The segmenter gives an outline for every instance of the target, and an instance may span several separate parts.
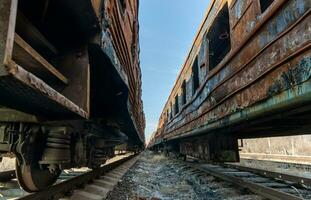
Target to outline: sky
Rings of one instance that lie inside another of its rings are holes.
[[[140,57],[142,73],[142,81],[144,110],[146,117],[146,128],[145,132],[147,141],[152,133],[156,130],[159,117],[175,81],[190,49],[194,38],[202,21],[209,4],[210,0],[140,0],[139,16],[140,30]]]

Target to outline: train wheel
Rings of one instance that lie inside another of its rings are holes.
[[[16,161],[16,175],[19,183],[22,188],[23,189],[28,192],[35,192],[43,189],[55,183],[60,174],[61,170],[58,170],[52,173],[50,171],[48,168],[44,169],[37,163],[33,164],[20,164],[20,163],[17,158]]]

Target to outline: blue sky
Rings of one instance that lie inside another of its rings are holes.
[[[168,96],[191,46],[200,24],[209,5],[210,0],[140,0],[139,20],[140,22],[140,49],[141,47],[140,57],[142,72],[144,109],[146,116],[146,138],[149,138],[152,133],[156,129],[159,117]]]

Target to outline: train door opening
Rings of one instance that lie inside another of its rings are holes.
[[[173,117],[173,110],[172,103],[170,103],[170,119],[169,117],[170,121]]]
[[[210,29],[209,30],[207,35],[209,43],[209,70],[211,70],[215,68],[223,59],[228,53],[231,49],[230,34],[229,13],[228,8],[228,4],[226,3],[220,11],[216,17]]]
[[[194,62],[192,66],[193,80],[193,93],[194,95],[199,86],[199,79],[198,64],[198,58],[196,57]]]
[[[275,1],[273,0],[260,0],[260,5],[262,14],[264,11],[265,13],[265,10]]]
[[[178,99],[178,95],[176,95],[175,98],[175,116],[179,111]]]
[[[187,103],[186,94],[187,96],[186,91],[187,93],[186,88],[186,83],[187,82],[183,81],[182,86],[182,103],[183,105]]]

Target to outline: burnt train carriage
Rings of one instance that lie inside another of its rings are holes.
[[[184,65],[160,117],[157,131],[149,144],[150,147],[157,148],[161,146],[168,150],[184,155],[188,155],[214,161],[239,161],[238,147],[238,138],[244,138],[311,133],[310,124],[311,78],[311,31],[310,0],[213,0],[209,8]]]
[[[138,0],[133,0],[21,0],[0,0],[0,138],[0,153],[13,152],[17,156],[16,170],[19,183],[26,191],[36,191],[53,184],[62,169],[80,166],[97,167],[106,160],[114,155],[114,147],[119,144],[127,143],[128,150],[136,150],[144,147],[144,114],[142,109],[141,92],[141,73],[139,64],[138,9]]]

